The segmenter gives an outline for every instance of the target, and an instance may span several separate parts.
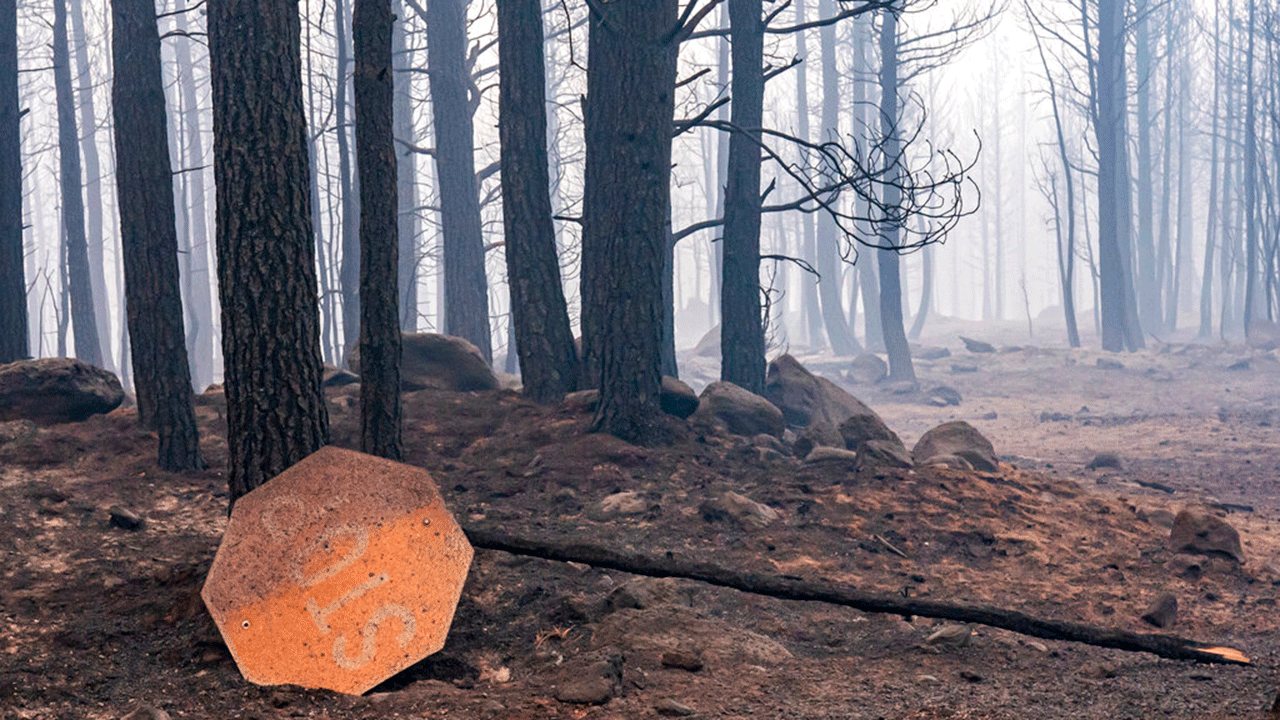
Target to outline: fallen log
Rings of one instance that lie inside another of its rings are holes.
[[[463,529],[474,547],[557,561],[578,563],[640,575],[689,579],[745,592],[789,600],[820,602],[848,607],[865,612],[927,617],[999,628],[1036,638],[1068,641],[1127,651],[1148,653],[1166,658],[1196,662],[1248,665],[1252,662],[1239,651],[1164,634],[1138,634],[1117,629],[1044,619],[1002,608],[972,606],[894,596],[870,594],[832,583],[787,576],[739,571],[706,562],[679,558],[671,551],[657,556],[634,551],[623,551],[557,539],[536,539],[495,528],[464,525]]]

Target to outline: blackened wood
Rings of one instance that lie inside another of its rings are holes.
[[[16,0],[0,0],[0,363],[12,362],[29,356],[28,319],[24,273],[20,109],[19,105]]]
[[[314,238],[311,225],[308,168],[309,153],[303,109],[298,5],[291,0],[209,0],[208,29],[213,108],[214,164],[217,195],[216,237],[228,416],[229,484],[231,502],[327,443],[329,434],[327,410],[322,396]]]

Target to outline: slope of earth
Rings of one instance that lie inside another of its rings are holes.
[[[198,591],[225,525],[225,407],[217,392],[201,396],[197,409],[209,471],[182,475],[158,472],[151,461],[155,440],[127,409],[78,424],[7,434],[0,455],[0,716],[18,718],[121,718],[138,704],[159,708],[174,718],[631,718],[687,715],[705,718],[1259,718],[1276,693],[1279,574],[1273,566],[1280,542],[1275,504],[1248,494],[1268,486],[1279,455],[1250,411],[1258,397],[1241,393],[1222,417],[1129,404],[1107,388],[1140,381],[1143,368],[1125,368],[1096,382],[1083,417],[1065,377],[1087,384],[1102,369],[1022,350],[999,355],[975,377],[955,380],[943,365],[931,370],[966,394],[960,408],[932,409],[877,388],[853,388],[909,441],[951,415],[975,420],[1006,456],[999,474],[934,469],[859,474],[837,462],[808,465],[737,438],[702,434],[675,420],[671,447],[641,448],[584,432],[591,415],[569,404],[541,409],[508,392],[406,394],[406,460],[431,470],[463,524],[496,526],[536,536],[707,561],[751,571],[825,580],[872,592],[1013,609],[1036,616],[1144,632],[1141,614],[1163,592],[1178,598],[1178,620],[1167,632],[1239,648],[1256,661],[1254,667],[1203,666],[976,627],[967,642],[925,642],[941,623],[771,599],[679,580],[658,580],[478,550],[446,649],[359,698],[291,687],[259,688],[243,681],[199,601]],[[1174,555],[1165,546],[1173,512],[1207,495],[1237,510],[1228,517],[1244,537],[1246,563]],[[334,443],[358,446],[358,397],[349,391],[330,394]],[[1192,404],[1203,382],[1235,376],[1175,366],[1163,392]],[[739,520],[716,509],[727,490],[772,508]],[[1095,474],[1080,466],[1099,449],[1120,450],[1131,469]],[[124,507],[146,520],[135,532],[110,524],[109,507]],[[1241,473],[1238,495],[1211,479],[1215,461],[1221,472]],[[1038,412],[1060,408],[1070,419],[1040,421]]]

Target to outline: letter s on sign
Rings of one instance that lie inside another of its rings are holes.
[[[399,646],[403,648],[411,641],[416,632],[416,621],[411,611],[401,605],[390,604],[380,607],[367,622],[361,633],[362,641],[360,654],[355,659],[348,656],[346,650],[347,643],[345,635],[339,635],[334,641],[333,656],[338,666],[346,670],[357,670],[372,660],[376,652],[376,636],[378,628],[389,618],[394,617],[400,620],[401,630],[396,639]]]

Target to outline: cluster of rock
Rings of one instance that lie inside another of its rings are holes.
[[[830,381],[808,371],[796,358],[785,354],[769,363],[764,397],[724,381],[709,384],[698,398],[697,409],[689,419],[696,425],[740,436],[790,441],[781,445],[789,454],[811,463],[832,461],[853,463],[858,468],[909,468],[919,465],[935,465],[992,472],[999,470],[994,447],[977,429],[963,421],[948,422],[926,432],[910,451],[892,429],[866,404]],[[756,443],[770,448],[776,444],[762,439]]]

